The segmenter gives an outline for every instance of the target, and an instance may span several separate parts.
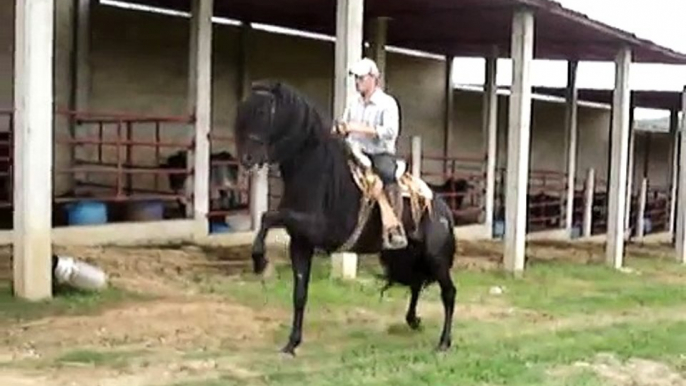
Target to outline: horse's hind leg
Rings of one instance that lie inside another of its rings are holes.
[[[452,324],[456,293],[456,289],[451,278],[449,269],[441,269],[437,276],[437,280],[441,289],[441,297],[444,308],[444,324],[437,349],[440,351],[445,351],[451,346],[452,338]]]
[[[406,315],[406,321],[409,327],[414,330],[418,330],[421,325],[421,320],[416,313],[416,309],[420,293],[422,288],[421,283],[416,283],[411,286],[411,296],[409,306]]]
[[[313,247],[305,240],[295,236],[291,241],[289,246],[291,259],[294,283],[293,290],[293,305],[294,309],[292,326],[288,342],[281,351],[295,356],[295,350],[301,342],[302,338],[302,327],[305,307],[307,302],[311,263],[313,254]]]

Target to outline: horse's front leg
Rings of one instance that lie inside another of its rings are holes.
[[[268,264],[265,254],[266,249],[265,242],[269,229],[276,227],[286,227],[291,232],[307,239],[312,244],[316,244],[321,243],[325,233],[323,230],[325,225],[317,216],[288,209],[281,209],[277,211],[264,212],[260,226],[253,243],[252,256],[254,268],[254,272],[258,274],[262,273]]]
[[[302,237],[294,237],[290,243],[290,254],[294,281],[293,294],[293,319],[292,326],[288,342],[281,351],[295,356],[295,350],[300,344],[302,340],[302,327],[305,307],[307,301],[310,276],[311,263],[314,249],[311,243]]]
[[[271,212],[266,212],[262,215],[260,227],[255,237],[253,244],[252,251],[253,269],[256,274],[260,274],[264,271],[268,264],[268,261],[265,257],[265,250],[266,252],[265,242],[268,232],[272,227],[283,226],[283,214],[279,211],[269,211]]]

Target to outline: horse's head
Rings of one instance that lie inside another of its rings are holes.
[[[247,169],[270,163],[279,163],[298,153],[307,141],[323,133],[330,134],[330,124],[327,129],[319,112],[291,87],[278,82],[261,82],[253,84],[250,94],[239,105],[235,125],[236,135],[235,135],[239,161]]]
[[[277,116],[279,112],[277,100],[280,86],[277,82],[276,84],[254,84],[249,95],[239,105],[235,124],[238,156],[241,164],[248,169],[269,163],[271,158],[269,153],[270,147],[276,130]]]

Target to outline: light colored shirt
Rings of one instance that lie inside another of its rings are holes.
[[[387,94],[382,90],[377,88],[371,96],[368,102],[365,102],[363,97],[359,95],[345,109],[342,119],[343,122],[360,122],[375,129],[376,131],[376,137],[358,133],[350,133],[347,138],[348,141],[356,145],[360,146],[361,150],[368,154],[376,154],[385,153],[396,154],[396,144],[399,132],[399,110],[397,102],[393,97]]]

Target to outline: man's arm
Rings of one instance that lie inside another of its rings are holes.
[[[358,133],[374,137],[377,137],[383,140],[391,140],[397,136],[399,129],[399,111],[397,103],[394,99],[389,99],[381,113],[381,124],[372,127],[359,122],[349,122],[346,129],[350,132]]]
[[[381,119],[381,124],[376,126],[374,129],[376,134],[380,139],[390,141],[397,137],[399,130],[399,109],[397,103],[394,98],[389,98],[385,108],[382,112]]]

